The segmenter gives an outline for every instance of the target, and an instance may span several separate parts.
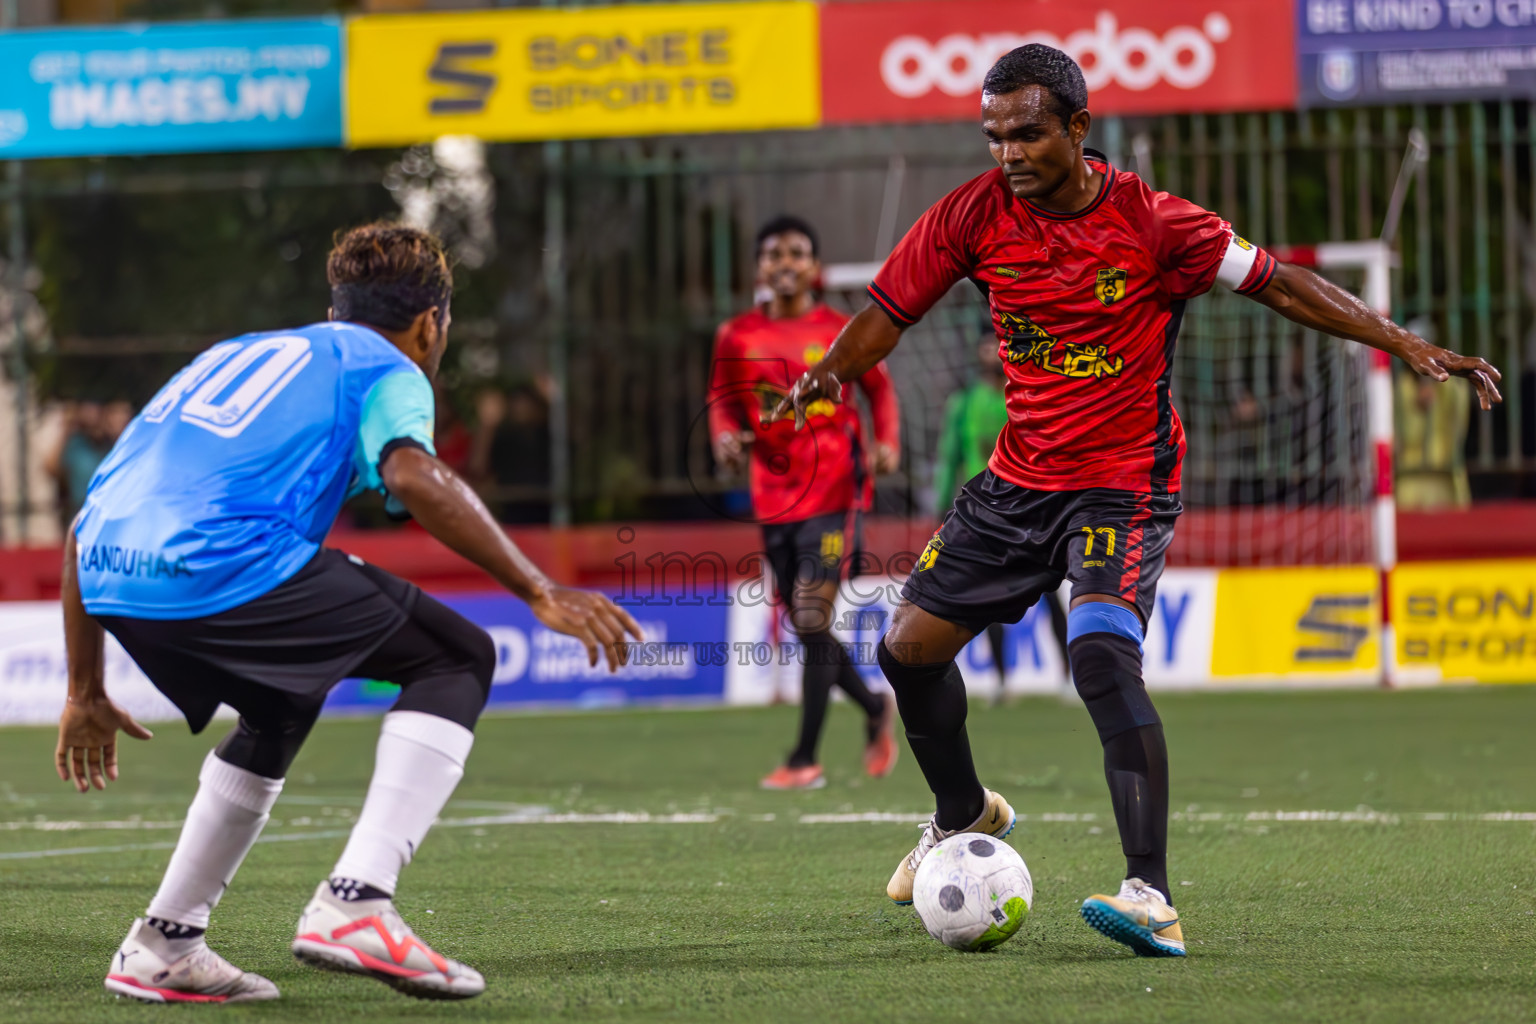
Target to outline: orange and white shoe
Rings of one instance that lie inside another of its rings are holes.
[[[827,784],[820,765],[811,765],[799,767],[793,767],[785,765],[778,768],[760,781],[760,788],[771,790],[800,790],[819,789]]]
[[[1083,902],[1080,912],[1086,923],[1105,936],[1128,946],[1139,956],[1156,957],[1181,957],[1187,954],[1178,914],[1166,901],[1159,891],[1138,878],[1127,878],[1116,896],[1094,895]]]
[[[278,999],[280,994],[276,986],[265,977],[242,971],[211,950],[202,940],[172,940],[142,919],[137,919],[114,956],[104,984],[108,991],[145,1002],[160,1003],[229,1003]]]
[[[894,724],[896,716],[896,708],[893,694],[886,693],[884,697],[884,709],[878,719],[876,736],[866,745],[863,759],[866,773],[872,778],[882,778],[889,775],[896,764],[899,748],[894,736]]]
[[[300,919],[292,949],[298,959],[318,968],[371,976],[403,993],[423,999],[462,999],[482,994],[486,985],[480,972],[439,954],[417,938],[388,899],[345,900],[333,894],[329,881],[322,882]]]

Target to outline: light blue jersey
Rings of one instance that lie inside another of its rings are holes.
[[[265,594],[296,573],[315,554],[345,499],[366,489],[384,490],[378,466],[383,449],[394,440],[412,440],[433,453],[434,395],[426,376],[398,349],[374,330],[332,321],[295,330],[247,335],[211,347],[175,376],[129,426],[93,477],[76,529],[81,594],[88,613],[150,619],[186,619],[222,612]]]

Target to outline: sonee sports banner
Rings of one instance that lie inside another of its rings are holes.
[[[447,134],[473,134],[488,140],[527,140],[812,127],[819,123],[820,107],[816,5],[795,1],[630,6],[572,10],[356,17],[349,24],[347,143],[356,146],[414,143]]]

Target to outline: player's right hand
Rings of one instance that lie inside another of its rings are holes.
[[[613,603],[607,596],[596,592],[556,586],[552,586],[538,599],[530,603],[530,608],[541,623],[553,630],[579,639],[587,649],[590,666],[598,665],[600,650],[606,654],[610,672],[615,672],[627,661],[628,646],[624,639],[626,632],[638,642],[644,640],[641,628],[627,612]]]
[[[107,780],[116,781],[118,777],[116,737],[119,730],[139,740],[149,740],[153,734],[106,697],[102,696],[96,699],[78,701],[68,698],[60,720],[59,738],[55,753],[56,769],[61,779],[74,784],[78,792],[85,793],[92,785],[99,790],[105,790]]]
[[[751,430],[742,431],[723,431],[714,439],[713,454],[716,462],[727,469],[730,473],[739,475],[745,471],[747,464],[748,446],[754,442],[756,436]]]
[[[806,409],[814,402],[825,398],[839,405],[842,401],[842,384],[824,360],[809,368],[796,383],[788,394],[773,410],[765,422],[775,422],[793,413],[796,430],[802,429],[806,422]]]

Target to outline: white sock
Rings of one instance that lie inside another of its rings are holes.
[[[413,711],[397,711],[386,714],[377,747],[375,768],[363,809],[331,877],[351,879],[394,894],[401,869],[407,865],[463,775],[463,767],[473,743],[473,733],[465,727],[435,715]]]
[[[210,750],[200,773],[200,784],[160,887],[147,910],[147,916],[207,929],[211,912],[270,817],[269,813],[283,787],[283,779],[270,779],[226,763]]]

